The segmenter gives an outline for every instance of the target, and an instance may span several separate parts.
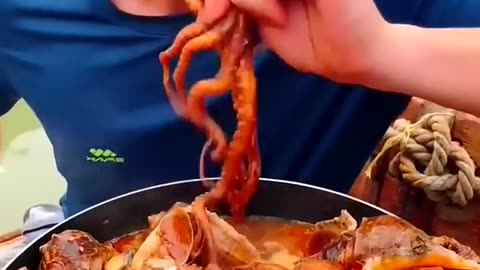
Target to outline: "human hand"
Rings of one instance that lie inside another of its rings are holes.
[[[300,71],[324,76],[337,81],[347,83],[357,83],[361,76],[370,69],[376,54],[376,50],[382,46],[382,41],[386,35],[389,24],[382,17],[373,0],[232,0],[206,0],[203,19],[211,22],[222,16],[228,9],[229,5],[234,4],[256,18],[262,39],[266,46],[276,53],[288,64]]]

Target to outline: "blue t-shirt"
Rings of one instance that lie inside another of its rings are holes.
[[[165,17],[139,17],[120,12],[107,0],[1,0],[0,8],[0,113],[6,113],[19,98],[24,98],[38,117],[53,145],[58,169],[68,182],[68,189],[63,205],[68,216],[107,198],[139,188],[166,182],[197,177],[199,154],[205,139],[193,128],[175,115],[166,99],[162,85],[162,73],[157,54],[169,46],[178,31],[192,20],[191,16]],[[389,124],[406,107],[409,97],[378,92],[355,86],[340,85],[315,76],[301,74],[292,69],[269,51],[257,57],[255,65],[258,82],[258,111],[259,137],[264,177],[279,178],[305,182],[345,192],[350,186]],[[429,26],[480,26],[480,0],[407,0],[399,1],[383,0],[377,1],[382,12],[390,21],[412,23]],[[200,79],[213,76],[218,68],[216,55],[206,53],[196,56],[187,76],[189,84]],[[209,111],[230,135],[235,126],[230,98],[226,96],[208,102]],[[207,171],[209,176],[218,175],[219,169],[212,165]]]

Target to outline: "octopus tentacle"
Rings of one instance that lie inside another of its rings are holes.
[[[230,205],[232,214],[238,219],[242,216],[247,203],[253,195],[257,187],[260,170],[259,161],[260,160],[256,133],[256,104],[257,100],[256,93],[256,80],[253,71],[251,50],[247,50],[241,61],[236,73],[237,77],[237,89],[234,90],[238,105],[237,114],[239,130],[242,125],[248,127],[249,134],[246,134],[247,141],[238,142],[244,144],[244,154],[248,160],[247,179],[233,197]]]
[[[259,179],[261,172],[261,162],[258,148],[258,144],[256,140],[256,134],[255,137],[255,141],[251,151],[249,152],[248,157],[248,165],[246,178],[245,182],[241,188],[237,191],[231,201],[230,205],[230,210],[235,220],[239,221],[244,215],[247,204],[252,198],[259,185]]]
[[[214,31],[208,31],[199,36],[195,37],[187,42],[182,49],[179,58],[176,69],[173,74],[173,78],[175,87],[177,91],[181,97],[186,97],[186,88],[184,78],[185,78],[188,67],[190,64],[194,54],[204,51],[215,49],[219,45],[223,38],[221,35]],[[186,103],[186,98],[182,101]]]
[[[217,256],[206,210],[214,207],[223,202],[227,202],[234,217],[240,218],[245,210],[246,205],[257,188],[260,174],[260,158],[257,139],[256,83],[253,65],[253,31],[250,19],[233,5],[225,16],[210,25],[205,25],[201,31],[200,26],[196,26],[199,30],[195,34],[192,29],[181,37],[160,59],[164,68],[164,73],[169,70],[166,66],[174,55],[179,55],[179,60],[173,75],[173,79],[176,90],[175,94],[170,84],[170,76],[164,74],[164,84],[173,106],[177,107],[177,112],[183,113],[183,117],[206,133],[208,142],[204,145],[200,158],[199,171],[200,177],[204,180],[204,160],[207,152],[213,144],[212,159],[223,164],[220,180],[214,185],[203,181],[205,186],[212,189],[202,195],[197,197],[192,205],[192,210],[205,237],[209,256],[209,270],[218,269]],[[237,128],[230,143],[228,145],[222,130],[209,115],[205,105],[207,99],[228,93],[230,89],[237,120]],[[203,80],[194,84],[187,96],[184,79],[193,54],[208,50],[214,50],[220,55],[220,69],[215,78]],[[203,8],[204,0],[186,0],[193,13],[199,14]]]
[[[189,113],[192,117],[192,121],[199,127],[207,130],[207,136],[214,140],[215,148],[212,152],[212,159],[216,161],[220,161],[224,159],[227,147],[227,144],[222,131],[213,121],[208,115],[205,106],[205,99],[223,95],[229,91],[234,85],[235,63],[238,57],[233,54],[222,54],[221,61],[221,67],[220,71],[214,79],[203,80],[196,83],[191,90],[187,101],[187,105]]]
[[[163,69],[163,83],[165,87],[166,94],[175,112],[180,116],[185,117],[185,103],[183,103],[178,95],[174,90],[170,80],[170,62],[174,56],[179,54],[187,42],[193,38],[201,35],[207,31],[206,27],[202,24],[198,23],[194,23],[185,27],[176,37],[172,45],[166,50],[159,55],[159,60]]]
[[[187,107],[190,115],[192,115],[191,121],[198,127],[206,130],[207,137],[214,141],[215,148],[212,152],[211,157],[213,161],[221,161],[224,159],[227,147],[228,146],[223,132],[208,114],[205,107],[205,99],[222,95],[228,92],[233,83],[233,71],[226,68],[223,68],[219,74],[213,79],[203,80],[196,83],[191,90],[187,102]]]
[[[256,85],[255,77],[253,73],[252,57],[253,48],[246,39],[247,31],[246,17],[240,14],[237,18],[236,30],[234,30],[229,44],[224,48],[223,53],[232,56],[240,56],[229,58],[235,60],[237,68],[235,82],[238,86],[238,91],[233,92],[236,105],[238,125],[228,149],[223,165],[221,176],[215,187],[210,192],[207,198],[215,202],[222,199],[230,197],[235,198],[232,192],[236,190],[239,182],[244,180],[242,169],[243,162],[248,156],[252,143],[252,138],[255,134],[256,126]],[[222,69],[231,67],[222,60]],[[209,90],[205,88],[203,94]],[[254,185],[250,183],[249,187]]]
[[[199,162],[199,176],[202,182],[202,183],[207,190],[208,191],[212,189],[215,185],[215,181],[208,180],[206,179],[205,170],[205,158],[210,147],[212,143],[212,139],[209,139],[204,145],[201,152]]]
[[[192,88],[187,103],[188,112],[191,116],[191,120],[198,128],[205,129],[209,138],[213,139],[215,147],[212,153],[212,159],[217,160],[222,158],[227,147],[227,144],[222,131],[213,121],[208,115],[204,107],[205,98],[208,97],[218,96],[227,93],[231,85],[232,79],[227,75],[221,75],[214,79],[203,80],[196,83]]]
[[[177,91],[181,91],[185,92],[185,85],[184,80],[187,69],[190,64],[193,54],[209,50],[217,50],[221,48],[222,43],[227,37],[235,23],[235,14],[231,12],[214,27],[210,30],[203,33],[199,36],[193,37],[185,43],[180,53],[179,60],[177,64],[177,67],[173,75],[175,84]]]
[[[231,40],[227,42],[226,46],[229,50],[220,54],[221,58],[221,67],[219,72],[215,78],[200,81],[195,84],[190,91],[189,97],[187,103],[189,114],[193,117],[192,121],[199,127],[207,130],[207,136],[214,141],[215,147],[211,155],[213,161],[223,161],[226,151],[227,145],[222,130],[213,121],[208,115],[205,106],[205,99],[223,95],[229,91],[234,85],[236,64],[241,56],[243,46],[242,41],[242,36],[233,31]],[[225,31],[231,27],[232,19],[226,19],[221,27]],[[229,17],[234,18],[233,14]]]
[[[179,59],[178,65],[173,75],[176,88],[179,93],[185,93],[185,83],[183,79],[185,77],[187,68],[191,61],[193,54],[203,51],[214,49],[219,45],[223,37],[215,31],[209,31],[201,36],[193,39],[188,42],[182,50]],[[206,112],[192,110],[188,104],[188,100],[186,98],[183,102],[187,108],[187,112],[189,121],[196,125],[198,128],[206,131],[208,137],[212,139],[217,150],[214,151],[215,155],[211,157],[215,160],[220,159],[222,153],[227,146],[226,139],[220,127],[210,118]],[[204,81],[200,81],[193,86],[188,99],[190,98],[196,89],[208,83]],[[212,80],[216,81],[219,79],[214,79]]]
[[[217,260],[213,243],[210,239],[212,238],[208,219],[206,213],[206,207],[210,207],[215,205],[225,197],[228,191],[232,189],[239,172],[242,159],[243,151],[245,148],[241,146],[243,142],[247,142],[252,138],[248,135],[255,131],[250,131],[251,125],[242,125],[239,121],[239,127],[235,133],[231,144],[230,144],[224,164],[221,179],[208,193],[197,198],[193,205],[193,207],[199,217],[199,222],[204,231],[207,238],[207,243],[212,243],[207,245],[209,251],[210,261],[211,264],[216,264]],[[205,96],[210,96],[221,90],[221,85],[209,85],[198,88],[200,81],[197,85],[197,90],[192,89],[192,91],[190,95],[195,97],[196,91],[200,92],[196,98],[201,98]],[[224,83],[228,83],[230,87],[234,78],[230,78],[230,80],[225,79]],[[203,81],[203,83],[209,83],[211,84],[219,82],[214,80],[215,81]],[[232,45],[237,45],[240,43],[232,42]]]

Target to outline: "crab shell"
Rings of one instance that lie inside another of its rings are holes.
[[[432,238],[406,221],[393,216],[384,215],[371,218],[364,218],[360,225],[356,230],[343,233],[334,241],[324,248],[317,258],[321,258],[338,262],[348,269],[359,269],[368,270],[385,269],[400,270],[413,268],[432,267],[436,266],[448,269],[480,269],[480,265],[473,260],[461,256],[453,251],[448,249],[432,240]]]
[[[40,269],[43,270],[101,270],[104,264],[113,254],[113,249],[100,243],[89,234],[78,230],[67,230],[57,234],[53,234],[50,241],[46,244],[40,247],[40,250],[42,257]]]

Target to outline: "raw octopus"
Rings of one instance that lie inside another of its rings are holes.
[[[208,139],[201,154],[200,163],[200,176],[204,181],[205,185],[210,188],[208,192],[196,198],[193,204],[193,209],[205,234],[206,243],[210,250],[210,260],[213,266],[217,264],[215,249],[213,245],[212,233],[209,229],[210,225],[205,210],[214,208],[225,201],[229,206],[231,214],[239,221],[244,215],[246,206],[256,191],[259,181],[261,165],[257,139],[257,104],[256,81],[253,64],[253,51],[256,44],[255,39],[253,21],[244,13],[232,5],[225,16],[210,25],[197,20],[180,31],[172,45],[159,56],[163,71],[163,81],[166,94],[174,110],[178,115],[191,123],[207,135]],[[206,99],[230,93],[230,91],[237,120],[237,128],[229,144],[223,131],[208,114],[205,104]],[[200,81],[195,83],[187,94],[184,78],[188,67],[194,54],[207,50],[214,51],[220,56],[220,69],[214,78]],[[204,161],[206,153],[212,147],[211,160],[222,164],[222,171],[219,181],[214,185],[206,181],[203,173]],[[204,0],[186,0],[187,4],[195,15],[199,14],[204,6]],[[177,66],[173,74],[173,86],[171,80],[170,61],[178,56]]]

